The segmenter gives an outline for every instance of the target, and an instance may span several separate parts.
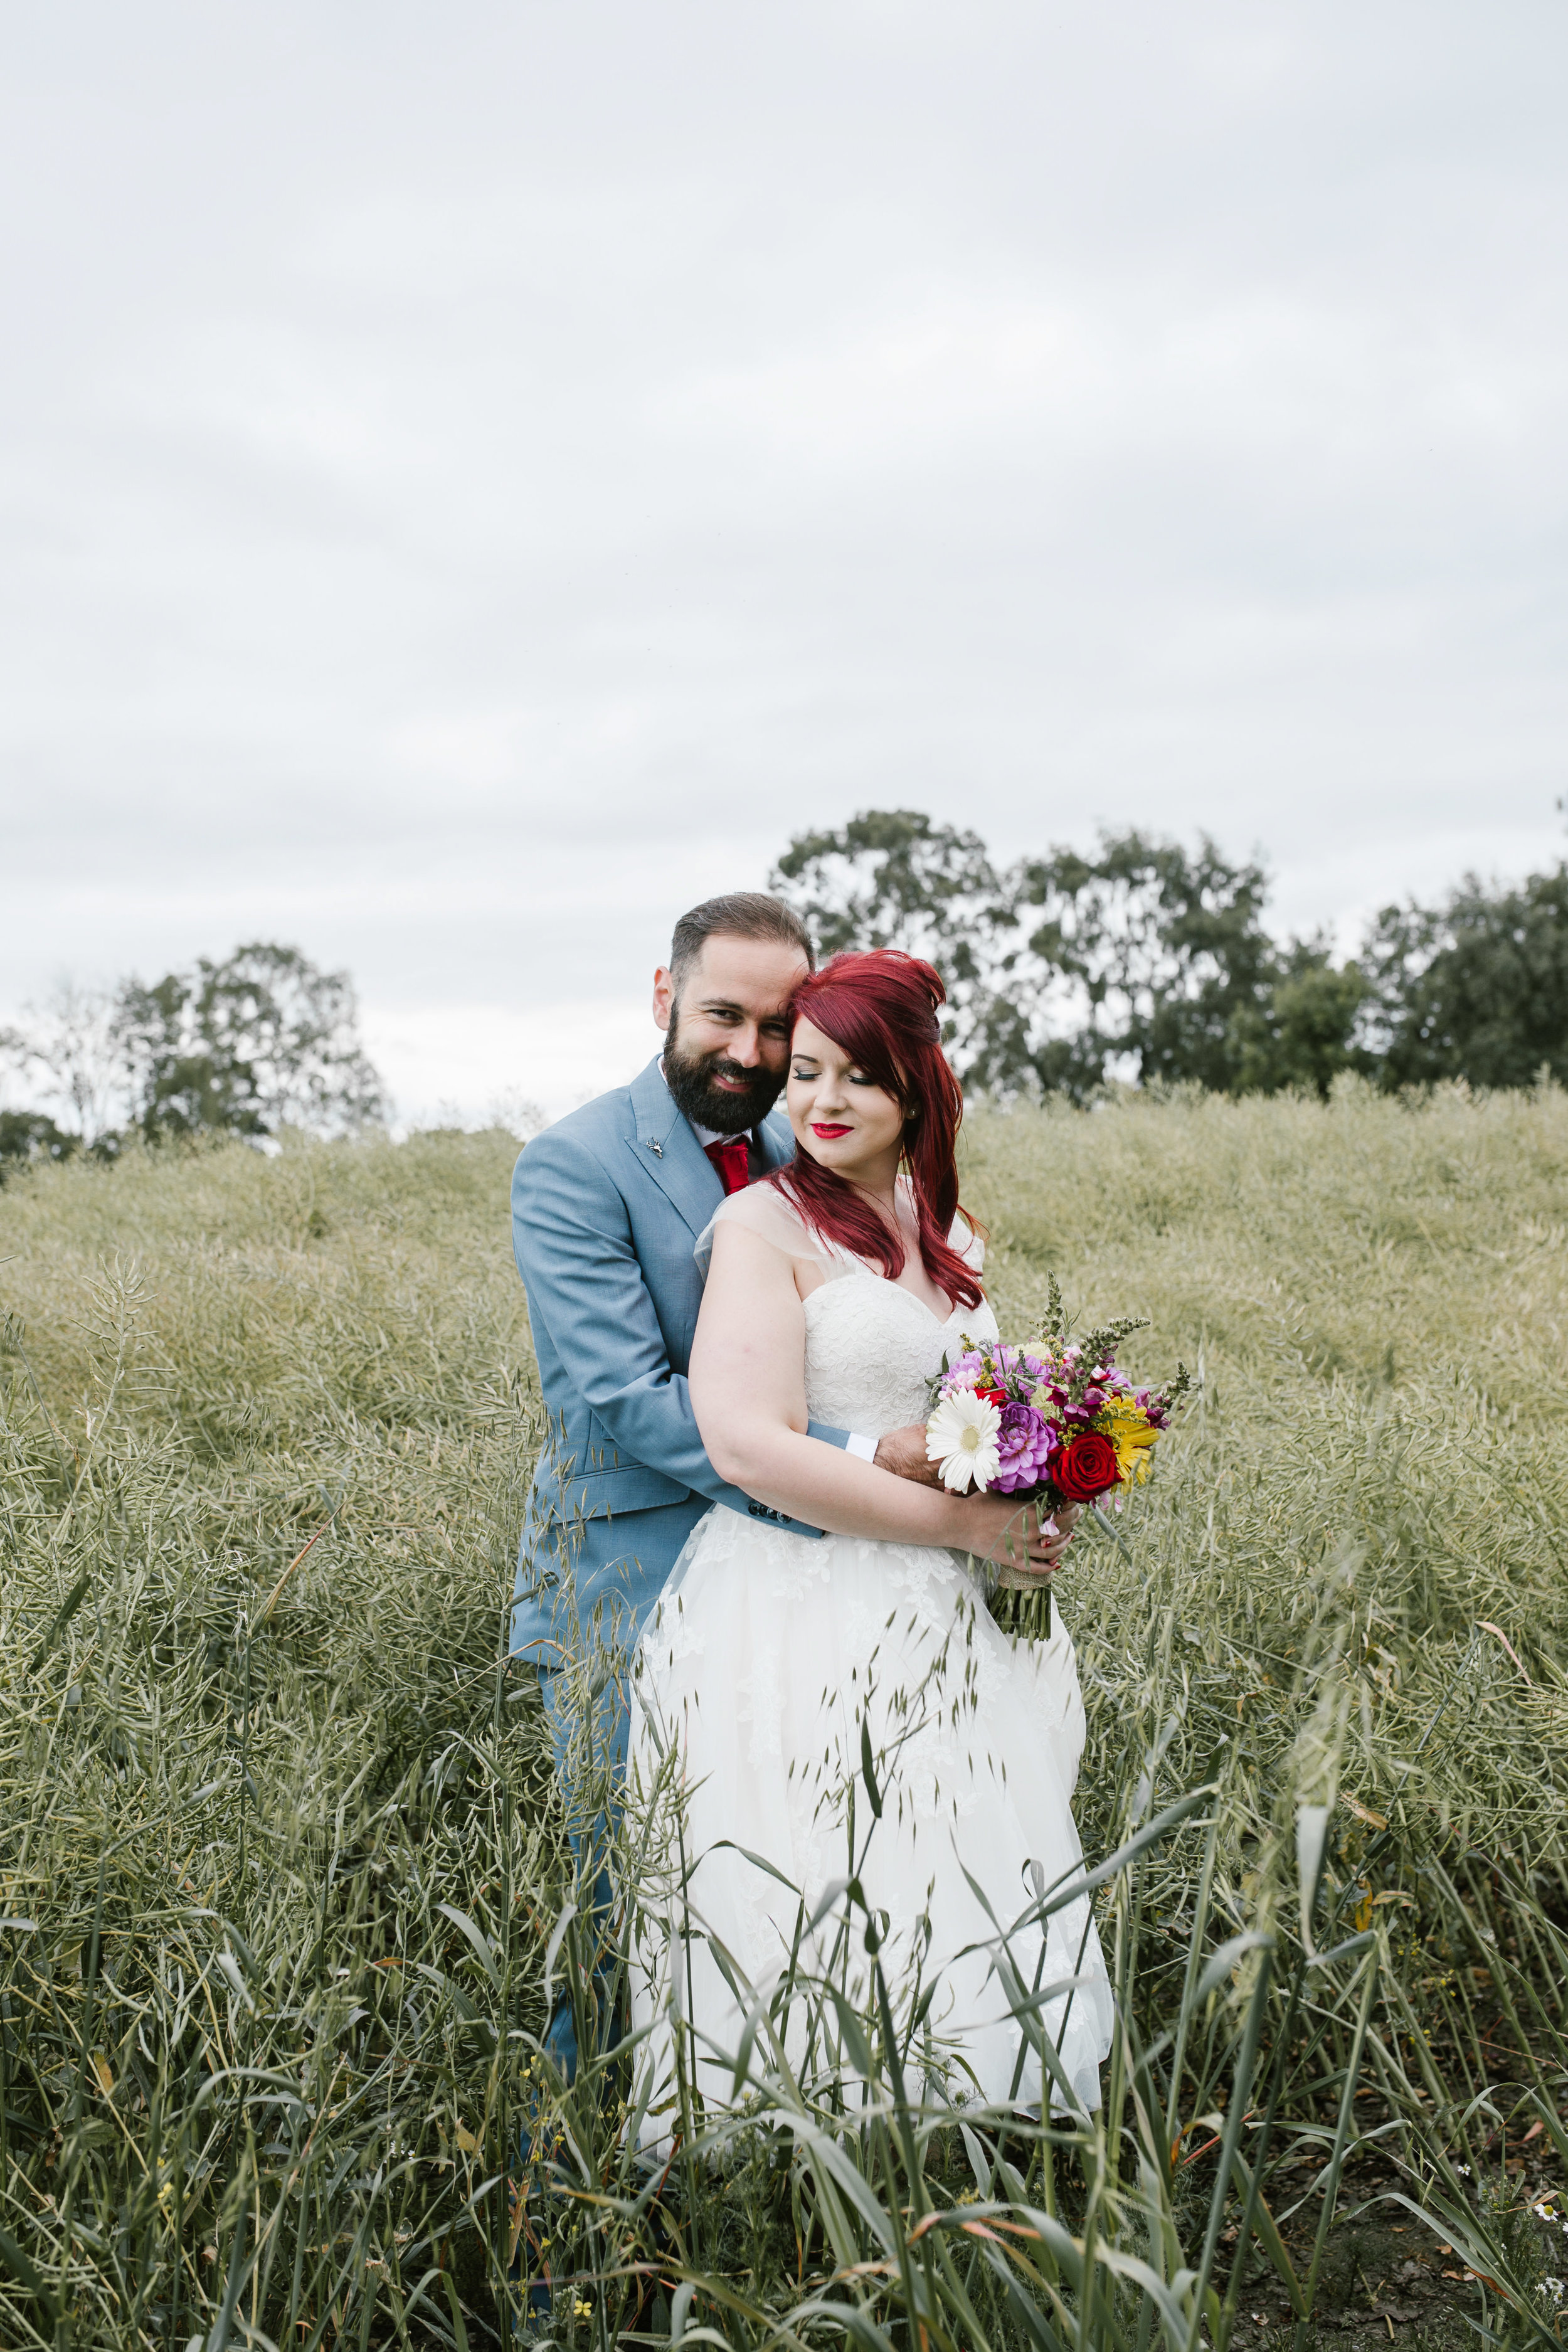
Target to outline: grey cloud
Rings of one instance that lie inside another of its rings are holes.
[[[0,113],[4,295],[14,359],[0,387],[0,776],[5,834],[0,1014],[58,969],[149,968],[260,930],[351,965],[385,1009],[634,1003],[668,918],[698,888],[758,879],[789,832],[867,804],[915,803],[975,824],[1004,853],[1132,819],[1269,854],[1283,921],[1347,923],[1382,898],[1556,855],[1563,729],[1564,23],[1544,5],[1078,6],[810,4],[772,11],[598,0],[573,9],[144,5],[84,1],[14,22]]]

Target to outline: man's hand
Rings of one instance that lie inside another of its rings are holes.
[[[925,1424],[917,1423],[889,1433],[879,1440],[874,1458],[874,1465],[900,1477],[932,1487],[942,1485],[939,1468],[927,1458]]]
[[[1068,1503],[1047,1517],[1039,1514],[1036,1506],[1015,1507],[1017,1516],[995,1557],[999,1559],[998,1581],[1005,1587],[1034,1590],[1047,1581],[1070,1544],[1081,1506]],[[942,1486],[938,1466],[927,1458],[925,1424],[916,1423],[886,1433],[878,1443],[873,1463],[899,1476],[935,1488]],[[993,1505],[1003,1497],[972,1497]]]

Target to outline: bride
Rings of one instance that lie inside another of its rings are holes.
[[[938,1041],[942,982],[927,963],[889,950],[837,956],[795,992],[786,1103],[798,1152],[793,1163],[725,1200],[698,1247],[712,1254],[689,1369],[691,1404],[713,1467],[755,1499],[752,1517],[715,1506],[693,1530],[642,1637],[635,1667],[631,1769],[664,1884],[645,1905],[632,1973],[632,2011],[656,2084],[644,2137],[668,2139],[675,2074],[672,2013],[689,2020],[697,2083],[710,2111],[731,2101],[747,2015],[791,1973],[837,1971],[841,1991],[868,2006],[872,1942],[908,2023],[931,1990],[918,2038],[921,2065],[956,2103],[1039,2104],[1042,2068],[1016,2021],[998,1969],[1003,1931],[1014,1981],[1048,1992],[1040,2019],[1080,2105],[1099,2105],[1098,2067],[1110,2047],[1110,1995],[1088,1900],[1079,1895],[1039,1922],[1039,1894],[1079,1875],[1080,1850],[1069,1806],[1085,1731],[1072,1644],[1061,1623],[1044,1645],[1015,1644],[988,1614],[970,1564],[991,1560],[1017,1581],[1048,1575],[1062,1539],[1012,1500],[915,1485],[806,1434],[808,1417],[879,1435],[926,1417],[926,1380],[971,1337],[997,1335],[981,1285],[982,1240],[958,1206],[955,1147],[963,1097]],[[787,2057],[800,2064],[805,2032],[796,1998],[782,2028]],[[819,1541],[768,1523],[774,1512],[827,1530]]]

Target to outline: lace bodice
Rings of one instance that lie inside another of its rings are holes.
[[[957,1309],[944,1323],[914,1294],[868,1268],[859,1267],[851,1277],[825,1283],[805,1298],[807,1407],[812,1419],[876,1436],[925,1418],[929,1410],[926,1382],[941,1368],[944,1353],[958,1354],[965,1331],[975,1338],[998,1336],[990,1305]]]
[[[699,1260],[707,1258],[714,1223],[741,1222],[795,1262],[811,1265],[823,1279],[805,1298],[806,1403],[812,1419],[876,1436],[927,1417],[927,1381],[961,1346],[963,1336],[996,1338],[998,1328],[988,1304],[957,1308],[944,1320],[915,1294],[847,1251],[820,1239],[773,1187],[759,1184],[728,1197],[698,1243]],[[965,1223],[957,1222],[950,1243],[978,1273],[984,1262],[983,1246]]]

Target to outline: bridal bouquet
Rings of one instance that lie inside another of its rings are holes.
[[[1149,1476],[1153,1447],[1169,1425],[1173,1407],[1193,1382],[1184,1366],[1167,1388],[1139,1387],[1115,1362],[1118,1347],[1147,1318],[1127,1318],[1072,1341],[1057,1283],[1051,1279],[1047,1317],[1037,1339],[1023,1347],[963,1339],[963,1351],[931,1380],[926,1451],[950,1491],[1005,1494],[1050,1512],[1068,1503],[1100,1507],[1119,1489],[1129,1490]],[[991,1612],[1005,1630],[1032,1639],[1047,1638],[1051,1622],[1049,1587],[1033,1584],[1028,1590],[994,1589]]]

